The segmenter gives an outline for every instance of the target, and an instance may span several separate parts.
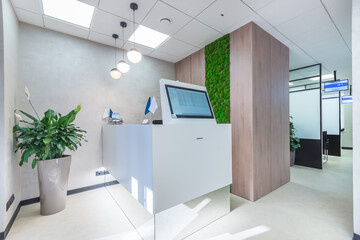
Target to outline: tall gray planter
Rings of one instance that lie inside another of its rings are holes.
[[[290,153],[290,166],[296,165],[295,164],[295,156],[296,150],[291,152]]]
[[[40,215],[49,215],[54,214],[63,210],[66,206],[66,200],[68,185],[68,180],[71,162],[71,156],[63,156],[62,158],[40,161],[37,162],[38,175],[40,195]]]

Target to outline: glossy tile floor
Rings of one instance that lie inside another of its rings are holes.
[[[291,168],[291,182],[273,192],[254,203],[232,195],[231,197],[232,211],[227,215],[189,236],[186,240],[204,239],[217,240],[259,239],[294,240],[320,239],[333,240],[352,239],[352,151],[344,150],[342,158],[330,157],[323,170],[318,170],[296,166]],[[106,187],[69,196],[67,202],[67,208],[62,212],[49,216],[39,216],[39,204],[34,204],[22,207],[18,216],[7,238],[8,240],[33,239],[39,240],[74,239],[96,239],[107,240],[118,239],[133,240],[142,239],[114,200]]]

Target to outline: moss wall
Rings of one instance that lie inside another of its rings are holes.
[[[230,123],[230,52],[229,33],[221,38],[218,39],[205,47],[205,61],[206,81],[205,83],[209,96],[213,109],[217,122],[218,123]]]

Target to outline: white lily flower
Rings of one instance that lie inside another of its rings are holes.
[[[18,121],[22,121],[23,120],[21,116],[22,115],[20,115],[16,113],[15,112],[15,116]]]
[[[29,102],[30,100],[30,93],[27,87],[25,85],[25,94],[28,100]]]

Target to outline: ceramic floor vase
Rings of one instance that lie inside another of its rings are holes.
[[[37,162],[38,175],[40,195],[40,215],[49,215],[54,214],[63,210],[66,206],[66,200],[68,184],[68,180],[71,162],[71,156],[63,156],[62,158],[40,161]]]
[[[295,151],[291,151],[293,152],[290,152],[290,166],[294,166],[295,164]]]

